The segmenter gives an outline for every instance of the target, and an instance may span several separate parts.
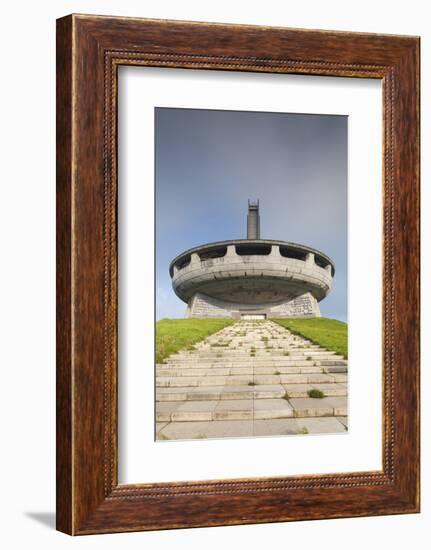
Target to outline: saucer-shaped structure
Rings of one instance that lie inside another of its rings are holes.
[[[207,244],[190,249],[177,256],[170,264],[170,274],[174,291],[179,298],[188,304],[187,315],[194,317],[229,317],[242,318],[293,317],[316,316],[320,315],[318,303],[330,292],[335,268],[330,258],[323,253],[303,245],[283,241],[250,238],[242,240],[231,240]],[[258,235],[258,225],[247,232],[253,236]]]

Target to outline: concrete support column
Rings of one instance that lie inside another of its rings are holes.
[[[310,253],[312,252],[306,254],[306,258],[305,260],[306,264],[314,265],[315,261],[315,257],[314,253]]]
[[[331,277],[332,275],[332,266],[329,264],[328,263],[325,267],[325,269],[328,273]]]
[[[281,257],[279,245],[272,245],[270,255],[271,256],[278,258],[280,258]]]
[[[198,254],[196,253],[192,253],[191,256],[191,264],[195,264],[200,263],[200,258]]]
[[[177,274],[179,270],[177,266],[175,264],[173,267],[173,276],[175,277]]]
[[[233,257],[237,256],[235,245],[230,245],[227,247],[227,251],[225,257]]]

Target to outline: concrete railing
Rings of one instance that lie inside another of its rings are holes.
[[[325,271],[332,277],[333,266],[329,263],[324,267],[319,266],[315,260],[315,254],[311,252],[305,253],[305,259],[303,260],[282,255],[280,251],[280,245],[271,245],[269,254],[249,254],[245,255],[237,253],[235,243],[226,247],[226,253],[222,256],[209,259],[202,259],[197,251],[190,254],[190,261],[186,262],[184,266],[178,267],[178,262],[173,265],[173,280],[179,272],[195,269],[198,264],[202,267],[211,266],[217,264],[223,265],[227,260],[235,258],[238,259],[243,259],[243,263],[249,264],[252,258],[260,262],[267,258],[269,262],[277,261],[278,262],[288,261],[301,262],[306,266]]]

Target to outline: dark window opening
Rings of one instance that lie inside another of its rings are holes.
[[[190,264],[191,260],[191,256],[189,255],[183,258],[182,258],[177,262],[176,267],[180,270],[186,267]]]
[[[307,253],[293,248],[286,247],[280,246],[280,252],[281,256],[288,258],[296,259],[298,260],[305,261]]]
[[[242,245],[236,245],[236,250],[237,254],[242,256],[251,255],[269,255],[271,252],[271,246],[267,245],[255,244],[244,244]]]
[[[203,261],[210,259],[218,258],[226,256],[227,248],[226,246],[224,247],[216,248],[201,252],[198,252],[199,258]]]
[[[329,262],[325,260],[321,257],[316,255],[315,257],[315,261],[316,265],[322,268],[326,268],[329,263]]]

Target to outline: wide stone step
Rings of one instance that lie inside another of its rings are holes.
[[[304,374],[343,374],[347,372],[347,367],[246,367],[220,368],[215,367],[207,369],[183,368],[157,368],[157,379],[168,378],[181,377],[188,380],[191,378],[208,378],[229,376],[240,376],[249,378],[253,376],[268,376]]]
[[[227,355],[223,357],[207,358],[203,361],[190,356],[179,359],[168,358],[163,364],[177,366],[194,364],[200,367],[204,367],[216,365],[223,366],[247,366],[251,364],[263,366],[269,366],[277,364],[282,364],[287,366],[302,365],[302,366],[313,365],[338,366],[347,365],[347,360],[336,358],[314,358],[310,360],[302,357],[290,357],[282,356],[262,357],[249,355],[243,358],[232,358],[232,356]]]
[[[288,345],[281,345],[271,344],[265,345],[260,342],[255,342],[251,341],[249,342],[232,342],[228,345],[214,345],[200,344],[195,345],[194,349],[180,351],[179,353],[184,353],[188,352],[197,353],[195,352],[204,353],[217,353],[218,351],[229,350],[235,351],[239,353],[244,351],[248,351],[253,348],[259,351],[269,351],[286,350],[301,354],[309,352],[310,353],[319,353],[323,352],[332,353],[336,352],[317,347],[313,347],[305,346],[299,347]]]
[[[336,372],[347,372],[347,367],[328,367],[306,366],[302,367],[296,366],[295,367],[275,366],[262,367],[258,366],[236,367],[219,367],[197,368],[193,366],[171,367],[162,366],[156,368],[156,373],[158,377],[169,376],[182,376],[186,377],[193,376],[216,376],[239,375],[251,375],[255,374],[266,375],[293,374],[314,374]]]
[[[253,349],[240,349],[218,348],[217,350],[205,351],[183,352],[171,356],[170,360],[189,358],[193,358],[197,360],[209,358],[218,358],[222,355],[228,355],[236,359],[249,357],[251,353],[255,353],[259,357],[274,357],[272,356],[288,357],[300,359],[306,359],[310,357],[314,359],[343,359],[342,356],[334,352],[324,351],[314,352],[305,350],[301,353],[296,350],[282,350],[278,349],[274,350],[261,349],[257,348]]]
[[[158,388],[156,398],[158,402],[173,401],[202,401],[248,399],[284,398],[286,391],[284,387],[280,384],[274,385],[246,386],[210,386],[186,387],[182,388],[178,387]]]
[[[282,368],[319,368],[334,367],[341,368],[340,372],[344,372],[347,368],[347,362],[312,362],[306,361],[302,362],[266,361],[245,361],[240,363],[228,361],[224,362],[210,362],[200,363],[192,362],[170,363],[172,362],[156,365],[160,370],[171,368],[172,369],[213,369],[217,368],[224,369],[253,369],[274,369],[276,370]]]
[[[311,356],[309,355],[299,355],[282,353],[276,354],[261,354],[250,351],[244,354],[240,354],[220,353],[212,355],[202,356],[197,356],[193,354],[186,354],[179,356],[172,356],[166,359],[170,362],[195,362],[199,363],[224,361],[228,360],[233,362],[256,361],[275,361],[279,360],[288,362],[297,361],[346,361],[341,355],[327,355],[323,354]]]
[[[263,342],[259,340],[246,340],[242,339],[237,341],[231,340],[228,342],[213,342],[205,341],[194,344],[192,348],[188,349],[180,350],[176,353],[197,352],[214,352],[225,349],[235,349],[242,352],[242,348],[249,349],[250,347],[273,350],[278,349],[286,349],[302,353],[306,351],[315,352],[320,352],[325,351],[335,353],[335,351],[316,345],[309,345],[305,344],[301,345],[295,345],[290,342],[280,343],[270,340],[267,342]]]
[[[271,375],[261,374],[214,376],[157,376],[156,381],[157,388],[168,387],[184,387],[217,386],[242,386],[247,385],[252,386],[257,385],[261,385],[305,383],[329,383],[337,381],[333,374],[319,373],[310,373],[308,374],[275,374]]]
[[[183,402],[160,403],[156,411],[156,422],[174,422],[197,421],[250,420],[259,419],[290,418],[294,416],[293,408],[287,400],[283,399],[267,399],[259,401],[250,399],[245,400],[236,400],[193,402]]]
[[[293,398],[289,399],[271,398],[259,400],[248,399],[242,400],[207,401],[199,402],[166,402],[157,404],[156,417],[157,422],[200,422],[217,421],[258,420],[292,418],[326,417],[331,416],[345,416],[347,412],[347,402],[345,397],[327,397],[320,399],[314,399],[308,398]]]
[[[191,422],[163,422],[157,423],[157,440],[181,440],[242,437],[265,436],[296,435],[330,433],[346,433],[347,427],[347,417],[332,416],[330,417],[284,418],[280,419],[223,421]]]
[[[157,392],[157,402],[176,401],[207,401],[233,399],[237,400],[250,399],[259,399],[282,398],[287,396],[290,398],[297,398],[308,397],[308,391],[314,389],[318,389],[326,396],[347,396],[347,388],[345,384],[341,382],[333,383],[321,383],[313,382],[304,384],[276,384],[266,385],[262,384],[254,386],[223,386],[171,387],[159,388]]]

